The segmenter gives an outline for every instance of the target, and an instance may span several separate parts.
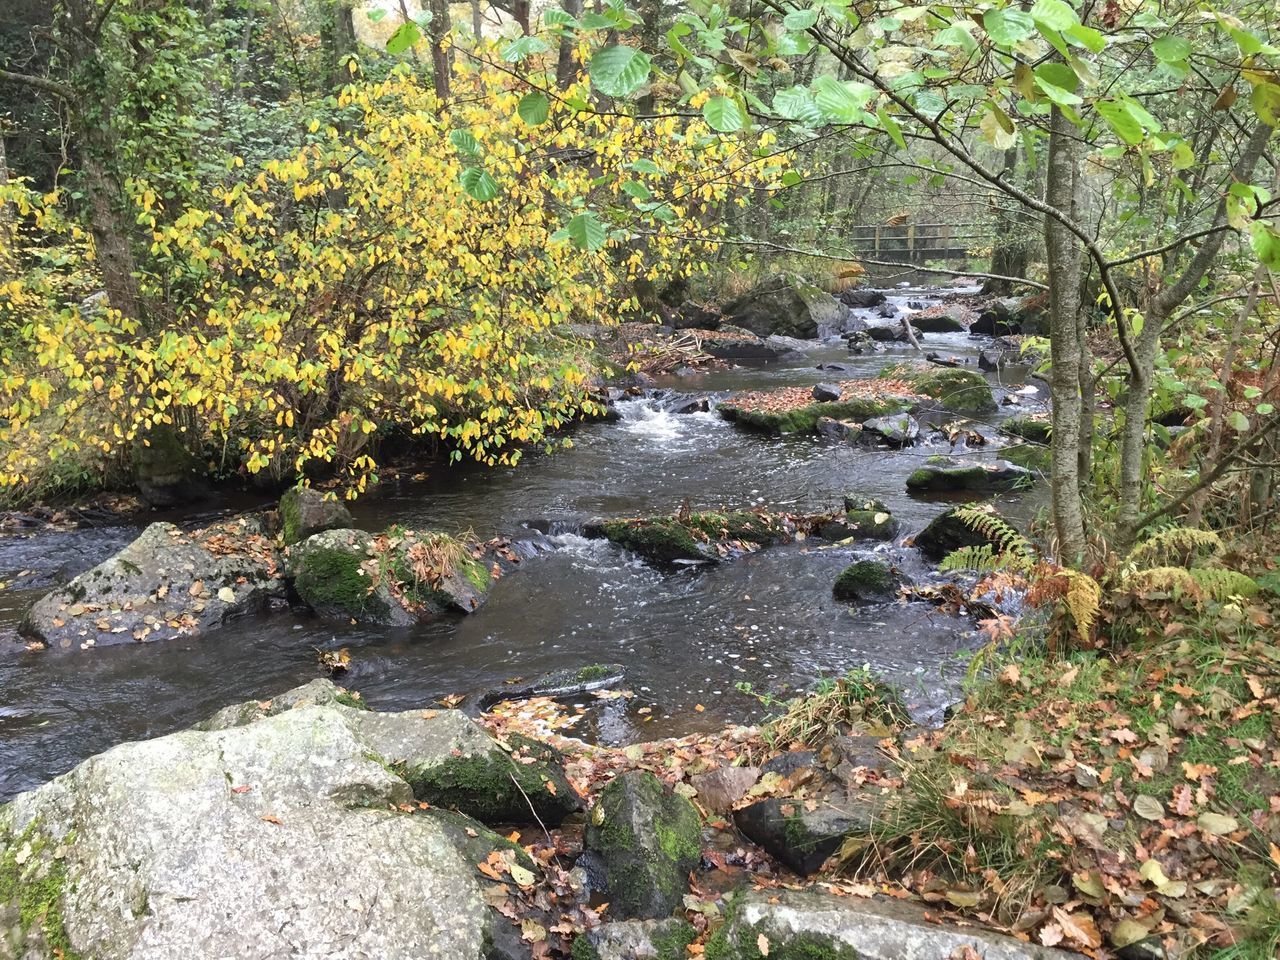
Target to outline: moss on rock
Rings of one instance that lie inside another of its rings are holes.
[[[656,562],[668,563],[719,559],[712,544],[737,542],[764,545],[783,541],[790,536],[780,518],[748,511],[735,511],[726,513],[707,512],[688,515],[606,521],[599,525],[599,531],[607,539]]]
[[[1002,432],[1039,444],[1047,444],[1051,442],[1051,424],[1049,420],[1030,416],[1013,416],[999,425]]]
[[[814,403],[788,410],[762,410],[736,406],[732,403],[721,404],[717,409],[724,418],[743,427],[775,435],[816,432],[819,419],[862,421],[904,411],[907,405],[904,400],[892,399],[851,398],[839,401]]]
[[[888,599],[896,593],[899,581],[890,565],[881,561],[864,560],[856,562],[840,573],[833,586],[833,596],[839,600],[868,601]]]
[[[17,906],[19,945],[18,956],[41,956],[66,960],[79,960],[81,955],[73,949],[62,914],[63,903],[69,880],[65,862],[48,849],[51,843],[34,821],[15,837],[0,835],[0,909],[5,905]]]
[[[907,362],[888,365],[880,373],[881,378],[900,380],[906,383],[915,391],[938,400],[945,409],[960,413],[987,413],[997,409],[990,384],[982,374],[971,370]]]
[[[524,752],[535,758],[533,763],[517,762],[500,750],[451,758],[434,766],[416,767],[402,763],[393,765],[395,772],[409,783],[417,799],[435,806],[449,808],[487,824],[526,823],[540,821],[550,826],[557,825],[581,807],[578,795],[566,778],[554,748],[531,741],[511,744],[519,749],[528,744],[536,744]]]

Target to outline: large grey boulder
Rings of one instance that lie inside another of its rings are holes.
[[[110,558],[35,602],[23,618],[19,632],[50,647],[66,649],[160,640],[201,634],[237,617],[260,611],[271,597],[282,594],[283,586],[278,576],[279,558],[271,541],[263,535],[255,521],[242,518],[192,533],[163,522],[151,524],[135,541]]]
[[[655,919],[669,917],[682,904],[690,872],[697,866],[701,855],[701,817],[688,799],[668,791],[652,773],[632,770],[617,777],[605,787],[591,811],[585,838],[585,850],[601,864],[608,892],[611,916],[620,919]]]
[[[514,862],[519,857],[478,826],[418,809],[412,784],[397,773],[397,760],[421,768],[456,765],[459,753],[500,749],[483,731],[455,711],[376,714],[328,702],[321,683],[286,709],[216,729],[186,731],[149,741],[121,744],[0,809],[0,955],[34,959],[58,955],[110,960],[170,960],[175,957],[424,958],[483,960],[509,924],[487,908],[475,862],[485,846]],[[458,850],[459,829],[471,846]]]
[[[877,793],[859,791],[846,795],[836,790],[832,795],[822,798],[810,810],[804,801],[790,798],[767,798],[736,811],[733,819],[741,833],[800,875],[806,876],[817,871],[829,857],[839,849],[846,839],[865,840],[870,838],[873,823],[883,806],[883,798]]]
[[[766,942],[769,957],[821,957],[830,960],[938,960],[973,955],[989,960],[1079,960],[1079,954],[1043,947],[977,927],[959,927],[942,923],[919,905],[898,901],[841,896],[814,890],[797,891],[770,888],[741,894],[731,910],[731,918],[707,944],[706,955],[721,960],[755,960],[764,955],[759,945]]]
[[[1009,491],[1029,487],[1035,480],[1034,474],[1026,468],[1006,460],[976,461],[945,457],[930,458],[930,460],[909,475],[906,482],[907,490],[922,493],[978,492]]]
[[[687,960],[686,947],[696,939],[695,930],[689,922],[680,917],[658,920],[634,920],[606,923],[595,929],[582,934],[574,944],[572,956],[574,960]]]
[[[846,311],[840,302],[805,279],[790,273],[780,273],[765,280],[724,307],[722,312],[727,320],[760,336],[779,335],[804,339],[813,339],[819,336],[820,327],[839,328]]]
[[[351,528],[354,522],[349,510],[340,501],[313,488],[295,486],[286,491],[280,498],[279,507],[282,540],[287,546],[306,539],[317,533],[332,529]]]

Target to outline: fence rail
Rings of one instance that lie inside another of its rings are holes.
[[[893,259],[919,263],[929,260],[968,259],[970,248],[990,242],[993,236],[992,230],[972,224],[906,223],[897,225],[883,224],[857,225],[850,228],[849,243],[852,252],[876,259]]]

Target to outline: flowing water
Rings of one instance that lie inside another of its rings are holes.
[[[571,449],[530,456],[516,469],[439,468],[424,480],[393,479],[355,509],[358,524],[375,530],[389,523],[507,536],[524,543],[525,560],[497,583],[486,605],[470,616],[406,628],[335,626],[283,610],[194,639],[64,654],[26,651],[12,636],[21,611],[42,591],[105,558],[136,536],[138,527],[88,529],[0,539],[0,580],[15,581],[0,597],[0,685],[0,797],[29,788],[117,742],[160,735],[202,718],[225,704],[270,695],[318,676],[315,648],[349,647],[354,665],[342,681],[380,710],[422,706],[445,694],[479,690],[510,678],[595,662],[623,663],[634,698],[596,715],[590,733],[608,742],[627,742],[758,718],[761,706],[734,685],[778,692],[865,664],[898,686],[922,720],[938,715],[964,671],[963,655],[978,644],[972,625],[915,602],[852,608],[831,599],[831,584],[841,569],[858,556],[885,555],[916,579],[931,575],[914,550],[896,543],[835,546],[817,541],[770,549],[713,567],[658,570],[606,542],[587,540],[576,532],[588,518],[676,511],[686,500],[696,509],[766,507],[807,512],[833,508],[847,492],[882,498],[903,523],[903,538],[916,532],[946,505],[906,496],[904,478],[925,457],[949,450],[945,442],[899,451],[859,449],[810,437],[770,438],[742,431],[712,413],[670,413],[670,398],[871,376],[906,347],[867,357],[851,356],[842,345],[818,345],[780,363],[667,377],[645,396],[617,403],[619,420],[577,428]],[[927,335],[924,348],[975,360],[979,343],[961,334]],[[1026,517],[1038,503],[1036,492],[1001,497],[1005,512]],[[833,361],[853,368],[836,374],[816,367]],[[921,295],[905,291],[891,299],[902,304]]]

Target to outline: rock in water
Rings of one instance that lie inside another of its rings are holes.
[[[865,602],[872,602],[890,600],[895,596],[902,581],[889,564],[882,561],[864,560],[856,562],[845,569],[837,578],[833,586],[833,596],[838,600]]]
[[[843,392],[841,388],[837,385],[829,383],[819,383],[812,388],[811,395],[814,400],[818,402],[835,402],[841,399]]]
[[[318,533],[291,548],[289,562],[294,579],[294,588],[300,599],[322,618],[403,626],[413,624],[417,620],[391,592],[384,579],[378,576],[377,560],[373,555],[373,538],[366,532],[353,529],[334,529]]]
[[[668,791],[656,777],[645,771],[628,771],[606,785],[589,817],[584,846],[601,861],[608,889],[611,915],[621,919],[652,919],[668,917],[681,905],[689,873],[697,866],[701,855],[701,822],[697,810],[688,799]]]
[[[934,308],[911,316],[911,323],[917,330],[927,333],[963,332],[968,329],[966,321],[970,315],[966,309],[957,305]]]
[[[762,337],[774,334],[803,339],[815,339],[821,326],[838,327],[846,311],[840,302],[814,285],[795,274],[781,273],[767,279],[723,308],[724,317]]]
[[[756,960],[764,955],[759,944],[767,943],[770,957],[833,960],[943,960],[971,956],[991,960],[1083,960],[1077,953],[1043,947],[977,927],[958,927],[941,922],[920,905],[885,899],[866,899],[810,890],[800,891],[767,889],[743,893],[731,909],[731,919],[713,936],[706,949],[706,956],[724,960]]]
[[[840,302],[852,308],[869,308],[878,306],[886,302],[886,296],[882,291],[866,288],[857,288],[842,291],[839,295]]]
[[[283,585],[277,577],[278,555],[253,520],[236,520],[190,534],[169,523],[152,523],[134,542],[110,558],[37,601],[25,614],[19,632],[53,647],[65,649],[159,640],[201,634],[234,618],[261,610],[271,596],[283,594]]]
[[[245,724],[119,745],[0,809],[0,912],[11,957],[77,956],[97,960],[171,960],[178,957],[423,958],[482,960],[509,923],[486,907],[474,848],[459,853],[458,826],[469,843],[506,850],[481,827],[417,810],[411,785],[395,772],[388,748],[407,750],[416,766],[456,764],[455,751],[494,741],[455,711],[379,714],[313,702]]]
[[[354,521],[349,511],[341,502],[310,487],[292,487],[282,495],[279,504],[282,538],[284,545],[292,545],[327,530],[353,527]]]
[[[948,510],[933,519],[914,539],[914,545],[927,557],[935,561],[940,561],[950,553],[967,546],[979,546],[990,543],[993,547],[999,545],[960,519],[956,512],[961,508],[956,507]]]
[[[933,458],[922,467],[913,472],[906,480],[907,489],[913,492],[972,492],[1007,491],[1029,486],[1034,482],[1034,475],[1030,470],[1005,460],[986,462],[968,461],[945,457]]]
[[[867,420],[863,424],[863,439],[875,442],[881,442],[892,447],[902,447],[914,444],[919,435],[920,428],[918,422],[908,414],[902,413]]]

